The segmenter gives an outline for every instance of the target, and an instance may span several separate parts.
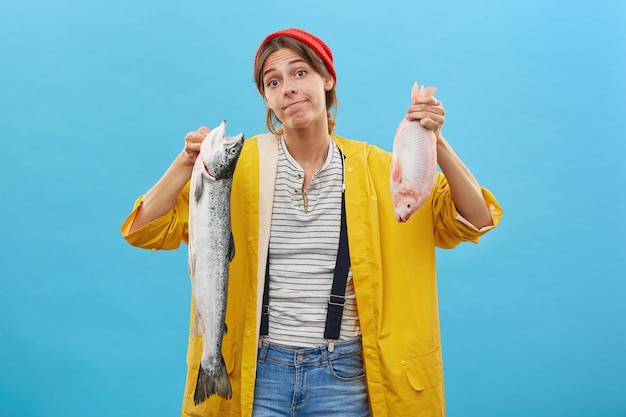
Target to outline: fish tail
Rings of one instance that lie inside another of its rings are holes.
[[[228,399],[232,399],[232,390],[223,357],[221,357],[221,363],[217,370],[213,375],[209,375],[200,365],[198,373],[198,377],[194,397],[194,403],[197,405],[208,399],[211,395],[216,394],[223,398]]]
[[[431,96],[436,92],[436,88],[431,86],[419,86],[417,82],[416,81],[413,85],[411,92],[411,97],[412,103],[416,103],[418,97],[421,96]]]
[[[427,96],[431,96],[436,92],[436,88],[431,86],[426,86],[428,87],[422,87],[422,91],[420,93],[423,95]]]
[[[419,87],[417,81],[413,84],[411,92],[411,102],[414,103],[415,103],[419,95]]]

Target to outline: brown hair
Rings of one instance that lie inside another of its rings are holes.
[[[293,38],[285,36],[280,36],[272,39],[265,44],[258,52],[254,74],[254,79],[259,91],[264,93],[263,77],[263,73],[265,62],[271,54],[283,48],[287,48],[292,50],[302,58],[319,74],[324,78],[332,77],[331,76],[325,64],[312,48],[301,42]],[[333,132],[336,124],[335,118],[337,103],[337,99],[335,87],[336,83],[329,91],[326,91],[326,105],[329,135]],[[266,106],[266,125],[269,131],[274,134],[282,134],[282,128],[276,128],[276,124],[281,122],[270,108]]]

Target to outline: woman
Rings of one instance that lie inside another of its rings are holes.
[[[389,180],[391,155],[375,146],[333,135],[336,77],[331,50],[323,41],[300,29],[287,29],[270,34],[261,44],[254,60],[255,82],[267,105],[268,133],[246,140],[235,172],[231,202],[236,255],[231,264],[226,321],[228,328],[222,348],[233,389],[231,401],[215,396],[195,407],[193,397],[202,348],[200,338],[189,338],[187,379],[182,416],[244,416],[313,415],[368,416],[445,415],[436,285],[435,246],[450,248],[463,241],[477,242],[479,237],[498,223],[502,212],[495,198],[477,182],[440,133],[446,111],[434,97],[422,98],[408,108],[407,117],[436,132],[439,172],[429,199],[406,224],[396,222],[391,202]],[[184,148],[154,187],[136,201],[135,208],[120,229],[130,244],[149,249],[174,249],[187,240],[189,178],[201,144],[209,130],[203,127],[186,135]],[[345,276],[334,277],[344,264]]]

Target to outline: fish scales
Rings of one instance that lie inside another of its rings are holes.
[[[404,118],[398,126],[394,139],[392,153],[392,162],[390,176],[390,184],[395,217],[400,222],[405,222],[421,207],[428,197],[433,187],[436,175],[436,138],[434,132],[424,127],[417,121],[412,121]],[[416,82],[412,89],[412,102],[420,95],[432,96],[435,90],[432,86],[419,89]]]
[[[228,399],[232,398],[232,390],[221,351],[223,335],[227,332],[225,321],[229,264],[234,255],[234,247],[232,237],[230,211],[230,197],[232,186],[232,178],[243,143],[243,133],[233,137],[225,137],[226,121],[209,133],[201,145],[201,149],[192,172],[189,201],[189,274],[191,278],[195,309],[194,322],[192,332],[194,337],[202,334],[203,353],[199,369],[194,398],[196,405],[215,394]]]

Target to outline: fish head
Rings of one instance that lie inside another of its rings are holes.
[[[244,143],[244,136],[243,132],[231,137],[226,137],[226,121],[223,121],[220,125],[211,131],[201,145],[201,155],[207,171],[210,176],[217,180],[230,178],[233,174]]]
[[[225,140],[222,145],[222,151],[215,154],[207,168],[210,175],[216,179],[224,179],[232,177],[244,143],[244,137],[243,132],[233,137],[225,137]]]
[[[392,198],[394,209],[394,214],[398,222],[406,222],[410,217],[420,206],[420,193],[412,187],[406,184],[402,183],[396,186],[392,191]]]

